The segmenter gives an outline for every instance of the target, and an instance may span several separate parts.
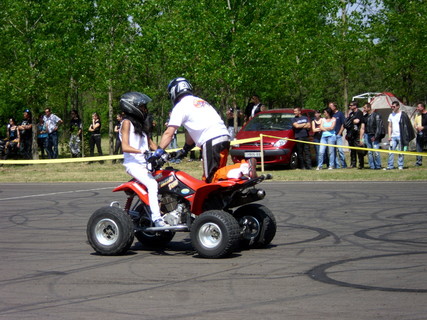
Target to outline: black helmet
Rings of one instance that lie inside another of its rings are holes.
[[[140,105],[146,105],[153,100],[146,95],[139,92],[129,92],[122,95],[120,99],[120,108],[124,113],[142,121],[144,121],[147,113],[143,113],[140,109]]]
[[[169,84],[167,89],[168,91],[169,97],[171,100],[173,105],[175,105],[178,99],[179,98],[185,95],[191,95],[192,93],[192,89],[193,89],[191,85],[185,78],[181,77],[172,80]]]

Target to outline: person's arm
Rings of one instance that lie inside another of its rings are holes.
[[[389,120],[388,127],[388,140],[391,141],[392,126],[392,124]]]
[[[173,138],[175,132],[178,128],[174,126],[169,126],[165,131],[162,136],[161,140],[159,144],[159,148],[164,149],[169,145]]]
[[[195,144],[195,143],[191,137],[188,133],[189,132],[185,132],[185,144],[189,145],[190,146]]]
[[[57,131],[59,127],[63,122],[62,119],[58,118],[58,120],[55,127],[54,131]]]
[[[156,143],[150,138],[148,138],[149,149],[152,150],[156,150],[158,147]]]
[[[143,153],[143,151],[135,148],[131,147],[129,143],[130,121],[128,120],[124,120],[121,127],[121,132],[122,140],[121,138],[122,144],[122,150],[123,152],[132,153]]]
[[[315,122],[313,119],[312,124],[313,132],[321,132],[320,126],[319,128],[316,128]]]
[[[320,126],[319,127],[322,132],[324,131],[328,131],[327,130],[323,125],[323,121],[324,123],[323,119],[323,117],[320,121]]]
[[[336,118],[332,117],[332,123],[330,129],[329,127],[329,131],[335,130],[336,120]]]
[[[364,138],[365,128],[365,124],[363,121],[360,128],[360,134],[359,139],[361,144],[364,144]]]

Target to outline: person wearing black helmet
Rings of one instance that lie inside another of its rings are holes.
[[[147,187],[152,219],[156,227],[162,227],[167,226],[161,216],[157,197],[158,193],[158,186],[156,181],[147,168],[147,162],[145,157],[145,153],[150,150],[156,150],[157,146],[150,137],[148,124],[146,120],[147,116],[147,110],[146,106],[152,99],[146,95],[139,92],[129,92],[122,95],[120,99],[120,107],[125,116],[120,129],[119,136],[121,141],[124,158],[123,164],[127,173],[139,181]]]
[[[184,78],[180,77],[172,80],[169,84],[167,90],[173,106],[167,128],[163,134],[159,146],[160,149],[156,151],[155,156],[161,156],[165,149],[170,143],[176,130],[181,126],[185,126],[186,131],[185,146],[177,152],[176,158],[184,158],[193,147],[197,146],[201,148],[203,164],[203,179],[207,182],[211,182],[216,171],[220,168],[226,166],[230,143],[230,137],[227,129],[223,121],[217,112],[209,103],[202,99],[193,95],[191,84]]]

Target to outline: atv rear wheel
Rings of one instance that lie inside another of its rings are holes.
[[[238,245],[240,233],[240,228],[236,220],[227,212],[219,210],[211,210],[203,213],[197,217],[191,227],[191,241],[194,248],[201,257],[208,258],[222,258],[231,254]]]
[[[272,212],[265,206],[258,204],[249,204],[239,208],[234,212],[234,216],[237,220],[243,232],[241,243],[242,246],[248,248],[259,248],[266,247],[273,239],[276,233],[277,226],[275,218]]]
[[[132,245],[134,239],[133,230],[133,224],[131,219],[127,213],[116,207],[104,207],[95,211],[90,218],[87,225],[87,236],[89,243],[96,252],[102,255],[120,255],[126,253]]]

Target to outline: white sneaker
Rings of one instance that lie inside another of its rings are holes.
[[[167,225],[163,219],[161,217],[159,220],[158,218],[155,222],[154,220],[154,226],[157,227],[166,227]]]

